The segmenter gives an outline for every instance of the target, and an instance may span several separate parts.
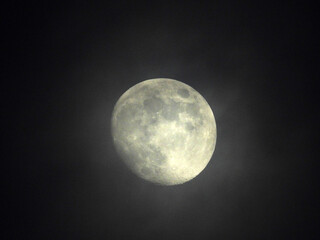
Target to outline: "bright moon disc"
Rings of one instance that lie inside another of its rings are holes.
[[[135,174],[144,179],[157,184],[166,185],[172,185],[181,184],[190,180],[197,176],[207,165],[211,158],[215,148],[216,140],[216,125],[213,113],[209,105],[203,97],[195,90],[191,87],[179,81],[162,78],[143,81],[133,86],[122,95],[117,102],[113,110],[111,127],[114,143],[117,151],[125,163]]]

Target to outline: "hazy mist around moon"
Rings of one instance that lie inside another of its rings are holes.
[[[128,90],[120,97],[115,106],[112,116],[112,134],[115,146],[122,159],[133,172],[140,177],[151,182],[163,185],[170,185],[181,184],[190,180],[197,176],[207,165],[211,158],[214,151],[216,140],[216,125],[213,113],[210,107],[204,98],[195,90],[182,82],[170,79],[160,78],[143,81],[135,85]]]

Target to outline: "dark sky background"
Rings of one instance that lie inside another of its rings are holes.
[[[319,201],[318,174],[319,167],[315,136],[319,134],[317,91],[314,84],[319,78],[319,42],[316,37],[319,31],[316,7],[296,1],[213,1],[200,3],[196,1],[149,1],[143,4],[136,1],[67,2],[63,4],[10,1],[2,10],[3,52],[2,77],[2,137],[8,145],[2,155],[3,162],[9,164],[2,169],[7,187],[3,190],[9,201],[3,206],[11,212],[3,218],[8,225],[5,239],[250,239],[319,239]],[[216,117],[218,135],[216,149],[208,166],[198,177],[182,185],[167,187],[154,185],[137,177],[121,162],[114,149],[110,133],[110,119],[114,104],[128,88],[141,81],[158,77],[174,78],[192,86],[206,98]]]

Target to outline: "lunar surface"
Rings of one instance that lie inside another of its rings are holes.
[[[133,86],[122,95],[117,102],[113,110],[111,131],[116,149],[120,156],[126,164],[135,174],[144,179],[157,184],[166,185],[172,185],[181,184],[190,180],[197,176],[207,165],[213,154],[216,142],[216,125],[213,113],[209,105],[203,97],[195,90],[191,87],[179,81],[169,79],[160,78],[143,81]]]

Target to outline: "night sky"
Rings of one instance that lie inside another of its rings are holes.
[[[10,1],[2,10],[2,58],[1,79],[2,137],[6,144],[2,155],[6,202],[2,207],[10,213],[2,217],[6,224],[5,239],[140,239],[319,239],[319,195],[318,180],[319,160],[315,137],[319,134],[317,91],[314,84],[319,78],[319,41],[316,37],[319,31],[316,7],[296,1],[236,1],[203,2],[193,1],[149,1],[143,4],[137,1],[66,2],[61,5],[55,2],[43,3]],[[141,81],[156,77],[172,78],[186,83],[201,93],[213,110],[217,125],[217,144],[212,158],[205,170],[193,180],[182,185],[168,187],[154,185],[134,176],[117,155],[111,138],[110,121],[113,108],[117,100],[128,88]]]

